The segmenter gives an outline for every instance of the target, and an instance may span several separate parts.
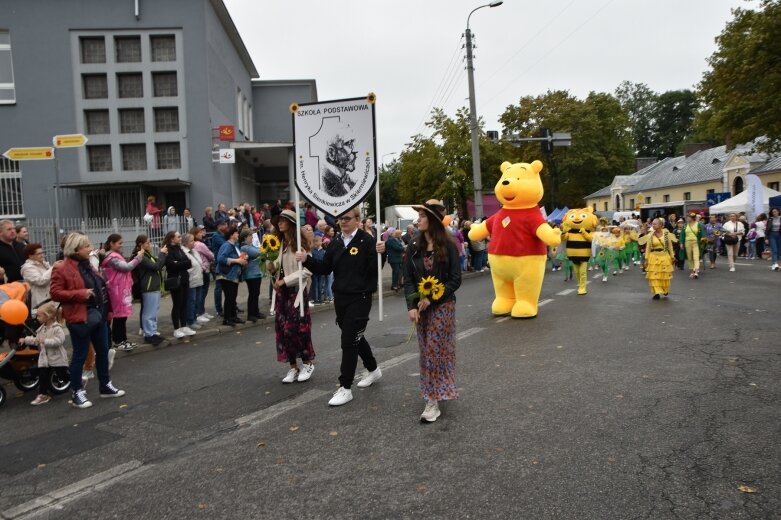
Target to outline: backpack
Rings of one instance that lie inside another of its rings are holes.
[[[132,281],[131,292],[133,300],[141,300],[142,296],[141,273],[141,269],[137,266],[131,271]]]

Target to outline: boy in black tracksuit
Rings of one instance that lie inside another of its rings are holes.
[[[347,403],[352,399],[351,388],[354,378],[359,355],[369,374],[357,385],[365,388],[382,376],[367,340],[364,336],[372,304],[372,293],[377,289],[377,247],[374,237],[360,229],[354,229],[353,233],[344,232],[335,237],[328,246],[323,260],[317,260],[308,255],[303,261],[303,266],[315,274],[324,275],[334,272],[333,289],[337,325],[341,328],[341,339],[342,357],[339,380],[341,387],[329,404],[336,406]],[[349,212],[341,220],[356,218]]]

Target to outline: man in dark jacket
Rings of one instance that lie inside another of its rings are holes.
[[[24,245],[16,240],[17,236],[15,227],[13,222],[9,220],[0,220],[0,284],[4,275],[7,282],[21,281],[23,278],[21,274],[21,268],[25,261],[24,249]]]
[[[336,321],[341,330],[341,340],[342,356],[339,381],[341,385],[328,403],[332,406],[344,405],[353,399],[351,389],[359,356],[369,373],[356,384],[360,387],[367,387],[381,378],[382,374],[372,353],[371,348],[364,336],[372,303],[372,293],[376,290],[378,281],[377,254],[385,252],[385,244],[380,242],[360,228],[361,219],[359,208],[353,208],[340,217],[341,233],[330,242],[323,260],[316,260],[302,251],[296,252],[296,259],[314,274],[325,275],[334,272],[333,289]]]
[[[216,222],[217,230],[211,238],[210,248],[216,260],[221,247],[226,241],[224,234],[228,228],[228,220],[218,219]],[[214,299],[215,309],[219,316],[223,316],[222,286],[221,288],[220,279],[215,276],[214,295]]]

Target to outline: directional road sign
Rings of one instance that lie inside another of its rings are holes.
[[[87,137],[82,134],[70,134],[66,135],[57,135],[53,137],[53,143],[56,148],[62,148],[79,147],[84,146],[87,141],[88,141]]]
[[[54,147],[19,147],[17,148],[10,148],[2,155],[10,160],[18,161],[31,160],[50,160],[54,159]]]

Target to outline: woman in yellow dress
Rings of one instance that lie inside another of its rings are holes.
[[[676,236],[665,229],[663,219],[657,218],[652,221],[652,231],[641,238],[638,242],[646,245],[645,253],[646,265],[646,276],[651,291],[655,300],[668,295],[674,267],[674,254],[673,243],[677,242]]]

